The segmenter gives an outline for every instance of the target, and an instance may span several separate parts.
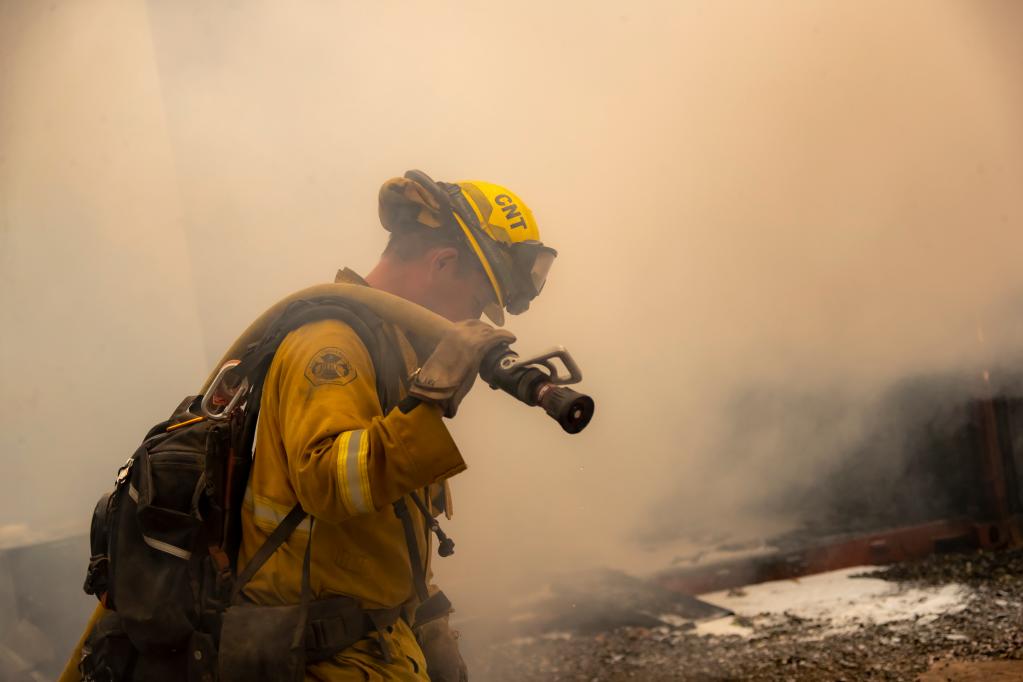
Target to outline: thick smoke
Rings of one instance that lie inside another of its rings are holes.
[[[455,481],[457,554],[435,569],[466,617],[495,608],[496,597],[541,571],[605,563],[642,571],[658,567],[648,545],[689,533],[744,535],[797,522],[786,508],[775,518],[756,512],[835,468],[878,423],[872,404],[902,378],[949,371],[972,381],[1011,362],[1022,345],[1023,81],[1019,7],[1011,2],[709,2],[442,4],[197,3],[0,4],[0,256],[2,284],[2,524],[85,527],[92,503],[150,423],[166,415],[250,319],[275,299],[301,286],[329,280],[341,264],[367,272],[384,244],[374,211],[379,182],[416,166],[441,179],[476,177],[506,183],[528,199],[559,258],[547,290],[528,315],[509,321],[525,353],[559,342],[575,352],[599,408],[592,426],[581,436],[567,437],[539,413],[479,388],[452,426],[471,468]]]

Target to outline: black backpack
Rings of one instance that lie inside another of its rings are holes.
[[[239,363],[210,388],[208,394],[226,384],[237,400],[218,400],[216,395],[186,397],[169,418],[151,428],[136,451],[118,471],[113,491],[101,498],[94,512],[91,530],[91,555],[84,590],[96,595],[108,610],[86,641],[80,667],[85,680],[215,680],[221,618],[237,587],[241,506],[252,463],[251,453],[263,381],[277,347],[289,332],[305,324],[324,319],[339,319],[354,329],[370,353],[376,371],[378,392],[385,415],[397,402],[405,366],[392,331],[364,305],[334,297],[296,300],[270,325],[263,338],[247,347]],[[305,515],[297,506],[268,542],[264,554],[274,551]]]

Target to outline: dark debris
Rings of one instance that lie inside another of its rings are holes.
[[[701,681],[718,680],[912,680],[939,661],[1023,659],[1023,551],[932,557],[923,561],[892,566],[863,575],[914,584],[939,585],[952,582],[968,584],[975,590],[965,610],[931,619],[864,626],[846,634],[826,634],[826,623],[792,617],[765,622],[753,621],[754,637],[700,637],[680,627],[624,628],[594,635],[530,640],[492,645],[473,667],[474,679],[489,682],[537,680],[597,682],[683,680]]]
[[[949,555],[933,555],[919,561],[896,564],[862,574],[864,576],[905,583],[912,583],[926,585],[938,585],[954,582],[976,586],[987,586],[991,583],[1007,583],[1023,579],[1023,548],[997,552],[975,552],[967,554]]]

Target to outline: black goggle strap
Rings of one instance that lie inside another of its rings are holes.
[[[457,184],[441,182],[437,184],[442,187],[447,193],[452,209],[458,216],[475,234],[479,234],[483,232],[482,227],[476,214],[469,203],[461,189]]]
[[[420,170],[406,172],[405,177],[415,180],[435,194],[439,203],[446,204],[450,209],[466,226],[472,234],[506,293],[505,306],[509,308],[509,312],[521,312],[528,308],[529,302],[539,294],[545,282],[550,262],[545,263],[542,273],[536,269],[537,260],[544,257],[550,260],[557,255],[556,251],[538,242],[510,244],[508,255],[499,252],[503,245],[497,243],[484,231],[476,214],[459,185],[452,183],[435,181]]]
[[[538,296],[544,285],[551,265],[558,252],[538,242],[519,242],[508,245],[510,263],[505,261],[502,254],[494,254],[495,248],[500,250],[501,246],[496,244],[489,249],[490,243],[482,240],[493,240],[482,229],[476,215],[458,184],[438,183],[450,196],[452,209],[474,234],[481,248],[485,253],[506,291],[506,307],[514,314],[524,312],[532,299]],[[541,258],[547,261],[538,268],[538,262]]]
[[[484,231],[476,214],[463,193],[459,185],[451,183],[440,182],[436,183],[447,192],[452,210],[456,215],[468,228],[505,292],[513,280],[513,275],[510,271],[509,264],[498,250],[502,247],[497,243]]]
[[[405,172],[404,177],[417,183],[430,192],[441,206],[451,211],[453,227],[471,250],[472,246],[469,239],[458,225],[460,219],[476,240],[488,261],[496,261],[484,238],[490,238],[484,232],[475,213],[457,184],[434,180],[422,170],[413,169]],[[497,268],[493,274],[503,286],[508,279],[507,270],[502,262],[490,263],[490,268]]]

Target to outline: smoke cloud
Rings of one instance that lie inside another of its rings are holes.
[[[471,467],[454,481],[456,556],[435,565],[439,581],[467,618],[496,608],[498,597],[543,571],[607,564],[640,571],[659,567],[658,543],[700,533],[743,535],[800,522],[787,511],[775,519],[758,511],[834,469],[878,421],[870,406],[892,385],[907,377],[951,371],[982,392],[982,372],[1010,366],[1023,346],[1023,127],[1023,15],[1014,2],[650,2],[636,3],[410,4],[116,2],[0,5],[0,353],[3,473],[0,483],[0,524],[85,529],[92,504],[148,427],[199,385],[214,360],[254,316],[287,292],[330,279],[342,264],[367,273],[385,244],[375,213],[378,184],[413,167],[443,179],[481,178],[506,184],[528,200],[558,258],[547,289],[527,315],[509,320],[524,353],[564,343],[579,359],[598,410],[589,430],[569,438],[539,413],[479,387],[450,425]]]

